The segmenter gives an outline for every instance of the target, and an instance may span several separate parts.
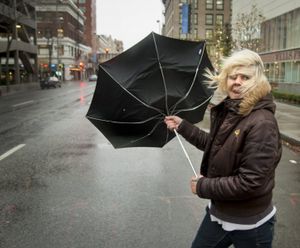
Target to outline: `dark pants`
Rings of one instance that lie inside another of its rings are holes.
[[[226,248],[233,244],[235,248],[271,248],[274,234],[274,225],[276,220],[274,216],[268,221],[262,225],[254,229],[248,230],[241,230],[227,231],[223,230],[221,225],[216,222],[211,221],[210,218],[209,213],[207,213],[204,219],[192,244],[192,248]]]

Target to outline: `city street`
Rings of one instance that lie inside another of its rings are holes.
[[[163,148],[137,148],[115,149],[97,129],[85,118],[96,83],[75,81],[62,84],[62,88],[44,90],[38,89],[0,97],[0,247],[7,248],[165,248],[186,248],[190,246],[202,218],[208,201],[199,198],[190,193],[189,180],[193,173],[178,141],[174,139]],[[284,147],[283,154],[276,176],[276,187],[274,193],[274,201],[278,211],[274,243],[274,248],[300,248],[300,154]],[[182,140],[197,170],[203,153]],[[207,126],[206,119],[202,125]]]

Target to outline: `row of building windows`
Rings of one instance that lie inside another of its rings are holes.
[[[211,40],[213,39],[214,31],[213,29],[206,29],[205,32],[205,37],[200,37],[198,32],[198,28],[196,28],[192,29],[190,33],[188,34],[186,34],[182,33],[181,26],[179,31],[180,35],[180,38],[183,39],[192,39],[197,40],[202,39]]]
[[[206,10],[214,10],[212,9],[220,10],[224,10],[224,0],[206,0]],[[198,9],[198,0],[191,0],[192,7],[195,9]],[[189,0],[181,0],[181,3],[189,3]],[[215,3],[215,7],[214,9],[214,5]]]
[[[300,63],[299,58],[300,50],[299,52],[300,42],[300,8],[291,11],[284,14],[263,22],[261,28],[261,36],[263,43],[262,47],[263,51],[268,52],[269,56],[272,56],[276,58],[275,62],[265,64],[265,69],[266,75],[270,82],[279,83],[300,83]]]
[[[205,24],[208,25],[215,25],[213,24],[219,25],[223,25],[224,21],[224,15],[222,14],[216,14],[215,17],[215,24],[214,21],[214,15],[212,14],[206,14],[205,17]]]
[[[293,82],[300,83],[300,61],[287,61],[289,62],[273,63],[269,63],[265,64],[265,73],[270,82],[281,83],[289,83]]]
[[[81,52],[81,50],[80,49],[70,45],[52,45],[52,53],[54,50],[56,54],[58,52],[59,57],[60,56],[64,56],[64,55],[73,57],[77,57]],[[48,48],[48,45],[39,45],[38,48],[38,55],[50,56],[49,55],[49,53],[51,52],[50,48],[51,50],[50,45]],[[53,53],[52,56],[54,55]]]
[[[201,39],[212,40],[214,35],[214,30],[212,29],[206,29],[205,32],[205,37],[200,37],[198,33],[198,28],[193,28],[189,34],[186,34],[182,33],[182,30],[180,26],[179,35],[180,33],[180,38],[183,39],[188,39],[186,38],[197,40]]]
[[[214,15],[212,14],[206,14],[205,17],[205,24],[208,25],[223,25],[224,23],[224,15],[222,14],[216,14],[215,17],[215,23],[214,20]],[[195,13],[191,15],[192,21],[191,23],[197,25],[198,23],[198,13]],[[180,13],[180,21],[179,19],[180,25],[182,22],[182,16]]]
[[[269,51],[280,50],[289,48],[300,47],[300,38],[299,40],[300,34],[300,8],[297,9],[275,18],[267,21],[262,24],[261,33],[262,31],[262,38],[264,42],[264,48],[263,46],[264,51]]]
[[[222,0],[215,0],[217,1],[211,0],[206,0],[206,8],[207,10],[211,10],[214,9],[214,1],[216,5],[215,8],[217,10],[223,10],[224,8],[224,1]]]

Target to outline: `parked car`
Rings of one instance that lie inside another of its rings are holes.
[[[89,76],[88,81],[97,81],[97,75],[95,74],[93,74]]]
[[[48,77],[40,80],[40,85],[41,89],[45,89],[46,88],[48,89],[52,87],[55,88],[59,87],[60,89],[61,85],[61,82],[57,77],[53,76],[52,77]]]

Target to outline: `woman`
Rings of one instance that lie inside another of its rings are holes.
[[[263,62],[257,53],[249,50],[242,50],[235,53],[224,61],[223,67],[219,75],[215,75],[209,72],[207,76],[210,84],[217,84],[217,89],[228,95],[221,103],[211,109],[211,123],[210,132],[207,133],[177,116],[168,116],[164,119],[167,126],[171,131],[175,129],[188,141],[204,152],[199,177],[191,179],[191,191],[201,198],[210,199],[210,203],[207,207],[207,213],[192,244],[192,248],[201,247],[227,247],[233,244],[237,248],[272,247],[276,209],[272,202],[272,191],[274,187],[275,170],[281,158],[281,142],[277,122],[274,116],[276,106],[270,93],[271,87],[264,74]]]

